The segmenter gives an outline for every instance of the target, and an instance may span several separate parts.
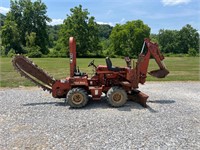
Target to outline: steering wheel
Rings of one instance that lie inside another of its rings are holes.
[[[94,64],[94,60],[92,60],[88,65],[88,67],[93,66],[96,68],[96,66]]]

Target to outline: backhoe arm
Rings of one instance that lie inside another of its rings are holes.
[[[162,61],[163,59],[164,61],[164,57],[161,53],[158,47],[158,44],[154,43],[153,43],[147,38],[145,38],[141,53],[140,52],[139,58],[137,64],[137,74],[139,78],[139,83],[144,83],[146,79],[146,76],[149,64],[150,56],[154,57],[155,60],[159,67],[159,68],[160,69],[149,72],[149,74],[155,77],[160,78],[164,78],[169,72],[165,67]]]

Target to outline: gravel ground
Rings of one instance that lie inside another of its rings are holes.
[[[0,89],[0,100],[1,104],[0,111],[0,150],[15,149],[54,149],[59,150],[66,149],[73,150],[81,149],[79,150],[92,149],[96,150],[101,149],[122,149],[126,150],[131,149],[163,149],[161,150],[170,149],[191,149],[195,150],[200,149],[200,82],[148,82],[145,86],[141,85],[140,90],[149,95],[148,103],[148,108],[145,109],[138,104],[130,101],[123,107],[119,108],[110,108],[105,101],[91,102],[85,107],[81,109],[71,109],[63,103],[64,99],[53,99],[49,93],[43,91],[39,88],[26,88],[4,89]]]

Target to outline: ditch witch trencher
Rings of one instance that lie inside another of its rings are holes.
[[[88,67],[92,66],[95,70],[94,75],[89,79],[88,74],[81,72],[77,66],[76,59],[76,43],[74,38],[70,37],[69,41],[70,57],[70,77],[66,77],[65,79],[57,80],[50,76],[41,69],[31,61],[27,58],[21,55],[17,55],[13,58],[12,62],[15,69],[23,76],[24,76],[42,88],[51,92],[54,98],[66,98],[67,103],[74,108],[79,108],[85,106],[88,102],[90,96],[94,100],[100,100],[103,93],[104,93],[109,104],[114,107],[119,107],[124,105],[128,99],[133,100],[139,103],[146,108],[147,95],[138,90],[138,83],[144,84],[146,80],[147,71],[149,63],[150,57],[154,58],[160,69],[149,72],[149,74],[155,77],[160,78],[164,78],[169,72],[165,67],[162,61],[164,58],[159,49],[157,44],[150,42],[150,40],[146,38],[143,45],[142,50],[136,63],[135,62],[131,63],[130,57],[125,57],[126,67],[117,67],[113,65],[109,57],[105,57],[106,65],[100,65],[96,66],[93,59],[88,65]]]

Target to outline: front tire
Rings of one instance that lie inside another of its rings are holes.
[[[127,101],[127,94],[125,90],[120,87],[116,86],[114,87],[112,87],[108,90],[107,95],[107,100],[110,105],[114,107],[120,107],[124,105]]]
[[[87,104],[89,99],[87,95],[87,92],[82,88],[75,88],[71,89],[68,93],[66,97],[66,100],[70,107],[75,108],[79,108],[83,107]]]

